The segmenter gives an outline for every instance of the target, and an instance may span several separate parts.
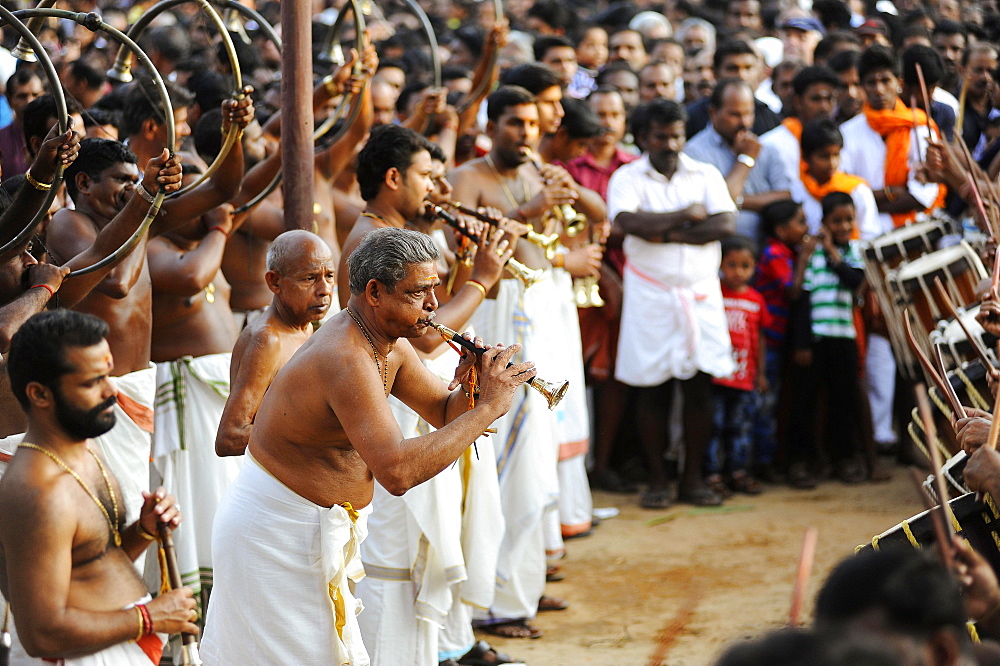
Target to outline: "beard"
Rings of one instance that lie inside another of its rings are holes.
[[[88,410],[80,409],[70,404],[58,390],[54,390],[55,414],[58,423],[69,436],[77,440],[83,440],[102,435],[112,429],[116,422],[116,417],[114,413],[106,414],[101,413],[117,403],[117,397],[113,396],[95,407]]]

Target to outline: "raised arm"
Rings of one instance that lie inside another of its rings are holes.
[[[222,204],[203,216],[206,233],[195,249],[185,252],[179,251],[164,239],[155,239],[149,244],[148,255],[149,269],[154,291],[162,292],[182,296],[192,296],[204,290],[217,275],[220,268],[227,240],[232,229],[233,209],[230,204]]]
[[[367,45],[362,57],[363,71],[358,77],[351,77],[344,87],[353,91],[352,108],[348,110],[348,116],[354,108],[359,106],[357,119],[347,127],[342,136],[328,147],[318,152],[316,156],[316,162],[325,178],[332,183],[337,179],[353,158],[357,145],[364,141],[374,122],[374,111],[369,82],[377,69],[379,60],[373,45]]]

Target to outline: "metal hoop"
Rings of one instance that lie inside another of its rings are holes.
[[[173,111],[165,84],[149,58],[141,48],[127,35],[106,23],[95,13],[81,13],[49,8],[37,8],[19,11],[9,15],[13,18],[40,16],[73,20],[92,31],[103,30],[114,37],[133,52],[141,63],[150,70],[153,82],[161,96],[166,115],[167,139],[171,146],[175,145],[176,138]],[[114,263],[133,249],[147,231],[158,212],[166,194],[162,186],[160,186],[143,221],[130,238],[117,250],[103,259],[91,265],[69,273],[64,280],[94,272]],[[48,56],[32,34],[35,43],[31,45],[44,53],[44,61],[48,61]],[[24,233],[24,240],[34,228],[35,223],[31,223]],[[7,18],[4,14],[5,10],[0,6],[0,17]],[[57,172],[57,178],[61,178],[61,167]],[[48,203],[42,210],[48,212]],[[63,100],[63,112],[65,115],[65,101]],[[54,197],[55,183],[51,191]]]
[[[128,31],[128,37],[136,41],[142,33],[159,14],[175,6],[189,2],[194,2],[207,14],[219,32],[229,60],[232,73],[235,99],[240,100],[244,98],[242,76],[237,53],[227,28],[222,18],[208,0],[162,0],[140,16]],[[176,197],[191,191],[210,178],[218,169],[240,137],[241,131],[235,124],[231,124],[221,148],[213,161],[203,173],[193,182],[177,191],[166,195],[170,197]],[[131,54],[123,45],[119,50],[112,68],[108,73],[109,77],[124,82],[132,81],[131,68],[129,61]],[[175,144],[170,144],[169,149],[173,152]]]
[[[433,81],[434,88],[441,88],[442,84],[442,80],[440,56],[437,39],[434,30],[426,13],[418,3],[414,0],[404,0],[405,3],[416,16],[420,22],[431,50],[431,58]]]
[[[482,80],[477,88],[469,93],[463,101],[457,106],[457,111],[460,115],[467,111],[473,101],[485,92],[491,81],[491,76],[489,75]],[[494,0],[495,23],[499,23],[504,18],[503,0]],[[488,71],[492,72],[496,68],[499,58],[499,49],[494,49],[491,59],[491,64]]]
[[[61,83],[51,60],[38,39],[16,15],[0,5],[0,26],[5,23],[15,29],[30,46],[41,54],[40,61],[56,103],[59,130],[61,134],[68,130],[68,113]],[[14,249],[25,243],[47,213],[57,193],[59,185],[62,181],[63,166],[57,161],[53,181],[40,208],[25,228],[0,248],[0,257],[6,256]]]

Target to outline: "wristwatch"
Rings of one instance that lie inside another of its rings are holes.
[[[752,157],[746,154],[741,154],[737,156],[736,161],[752,169],[756,165],[756,160]]]

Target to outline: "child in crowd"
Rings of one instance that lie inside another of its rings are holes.
[[[792,381],[793,403],[789,436],[789,483],[796,488],[813,488],[817,484],[811,468],[819,462],[819,451],[815,438],[817,407],[821,384],[826,390],[826,435],[837,476],[845,483],[860,483],[867,476],[859,458],[860,442],[856,429],[859,386],[859,364],[854,317],[855,292],[865,280],[857,241],[851,240],[856,222],[856,208],[851,195],[841,192],[832,192],[823,198],[820,243],[802,269],[802,293],[794,309],[790,326],[790,335],[793,352]]]
[[[805,265],[814,246],[803,247],[807,232],[803,210],[799,204],[789,198],[771,203],[760,211],[767,242],[759,262],[753,285],[763,298],[767,306],[768,316],[765,321],[764,336],[766,342],[765,371],[768,387],[760,402],[754,429],[756,471],[759,478],[769,482],[778,481],[774,467],[776,448],[775,407],[778,401],[781,379],[785,367],[786,331],[791,304],[796,300],[801,289],[802,271],[796,271],[796,265]]]
[[[840,156],[843,145],[843,137],[835,122],[826,118],[811,121],[804,126],[801,139],[802,157],[801,178],[793,183],[793,196],[801,202],[810,233],[817,233],[821,225],[822,214],[821,201],[830,192],[842,192],[850,195],[854,203],[856,214],[854,239],[870,240],[892,229],[881,229],[877,206],[872,190],[863,178],[840,171]]]
[[[752,446],[752,429],[758,402],[757,391],[766,391],[763,326],[766,319],[767,307],[762,296],[749,285],[756,269],[756,251],[751,239],[741,236],[733,236],[722,242],[721,285],[736,370],[730,377],[714,379],[713,394],[714,427],[704,464],[707,484],[720,495],[727,496],[733,491],[755,495],[761,492],[761,486],[748,472]],[[723,469],[728,473],[728,488],[722,477]]]

